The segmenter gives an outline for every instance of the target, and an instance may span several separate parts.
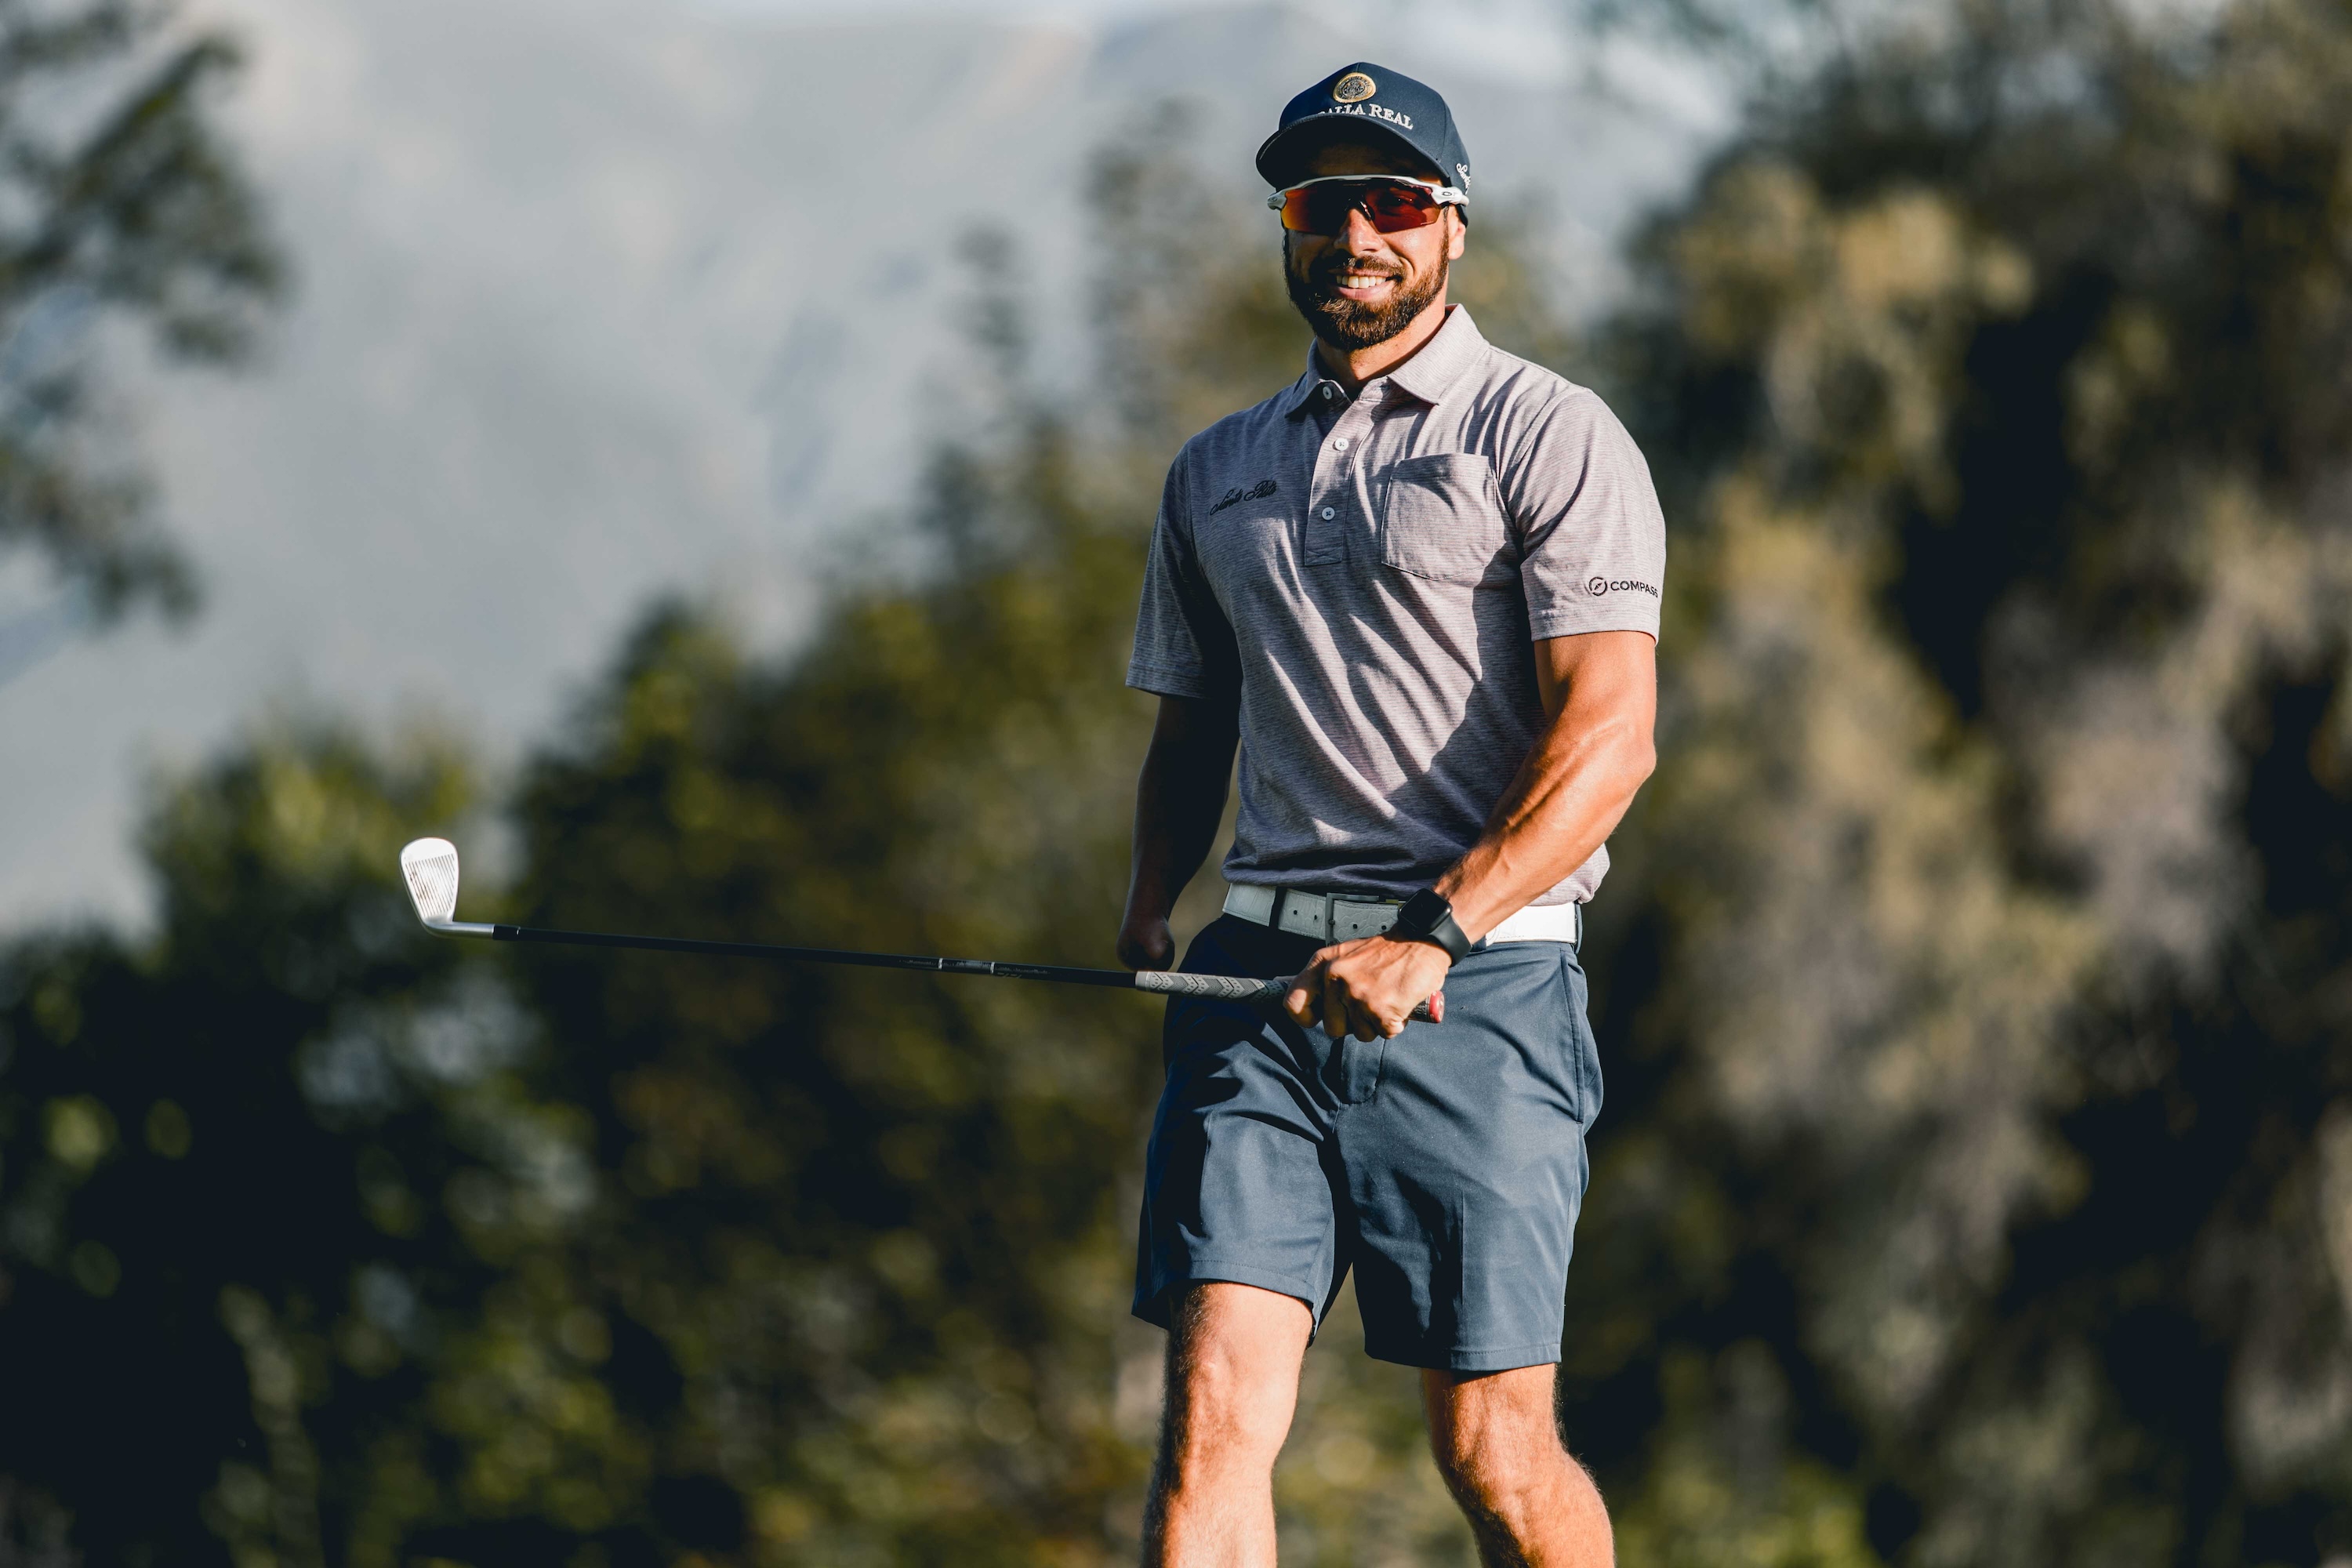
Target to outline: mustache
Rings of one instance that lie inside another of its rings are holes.
[[[1405,275],[1405,268],[1395,263],[1341,255],[1318,258],[1307,268],[1308,276],[1318,281],[1333,280],[1344,271],[1401,279]]]

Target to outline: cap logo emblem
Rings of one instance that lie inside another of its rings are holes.
[[[1367,73],[1353,71],[1342,76],[1331,89],[1334,100],[1342,103],[1354,103],[1371,98],[1377,90],[1376,83]]]

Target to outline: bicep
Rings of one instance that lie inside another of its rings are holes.
[[[1238,702],[1227,695],[1203,698],[1161,695],[1150,742],[1153,752],[1167,761],[1215,766],[1229,763],[1238,739]]]

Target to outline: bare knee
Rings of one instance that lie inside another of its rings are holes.
[[[1423,1388],[1433,1458],[1447,1486],[1483,1541],[1525,1542],[1557,1533],[1579,1545],[1579,1561],[1608,1562],[1606,1513],[1588,1472],[1565,1450],[1554,1412],[1554,1368],[1547,1366],[1475,1377],[1428,1373]]]
[[[1599,1491],[1588,1469],[1555,1440],[1549,1447],[1494,1445],[1465,1453],[1439,1454],[1437,1466],[1450,1493],[1483,1537],[1485,1524],[1498,1526],[1514,1540],[1523,1537],[1538,1523],[1600,1511]]]
[[[1448,1440],[1433,1445],[1433,1458],[1449,1490],[1461,1503],[1477,1512],[1507,1515],[1517,1512],[1528,1500],[1549,1494],[1576,1464],[1549,1428],[1534,1429],[1515,1423],[1456,1426]]]
[[[1164,1447],[1171,1461],[1186,1464],[1209,1456],[1262,1457],[1268,1465],[1283,1443],[1290,1423],[1292,1397],[1278,1383],[1263,1376],[1246,1357],[1234,1355],[1223,1346],[1199,1347],[1190,1355],[1171,1354],[1163,1427]]]

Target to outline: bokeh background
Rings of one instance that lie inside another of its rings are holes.
[[[1392,60],[1449,92],[1484,176],[1458,290],[1491,338],[1601,389],[1643,439],[1672,520],[1660,772],[1617,839],[1589,952],[1609,1093],[1568,1301],[1560,1415],[1643,1568],[2344,1568],[2352,1550],[2352,8],[2336,0],[1512,5],[820,11],[753,0],[258,0],[159,14],[97,0],[5,0],[0,18],[0,1564],[1102,1564],[1130,1558],[1159,1387],[1158,1335],[1125,1319],[1138,1159],[1159,1070],[1154,1011],[1139,999],[908,976],[434,943],[413,926],[393,856],[427,830],[467,847],[466,917],[1104,963],[1148,704],[1118,683],[1159,475],[1186,433],[1288,381],[1304,350],[1245,153],[1286,92],[1350,58]],[[1467,1564],[1471,1548],[1422,1454],[1411,1374],[1363,1359],[1347,1303],[1316,1349],[1278,1485],[1286,1562]]]

